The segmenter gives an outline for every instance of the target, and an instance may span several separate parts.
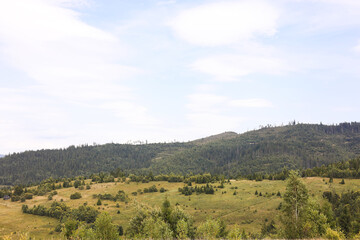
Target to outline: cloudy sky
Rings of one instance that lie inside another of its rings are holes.
[[[337,123],[345,121],[360,121],[360,0],[239,0],[235,1],[165,0],[149,0],[143,1],[119,0],[0,0],[0,153],[5,154],[32,149],[57,148],[72,145],[114,142],[124,143],[138,140],[151,142],[186,141],[226,131],[245,132],[266,124],[279,125],[294,120],[307,123]]]

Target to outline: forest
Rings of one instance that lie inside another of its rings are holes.
[[[197,174],[204,173],[219,174],[235,178],[239,176],[254,174],[264,174],[277,173],[285,167],[289,169],[306,169],[348,160],[353,158],[360,154],[360,123],[342,123],[335,125],[311,124],[302,124],[293,122],[288,125],[278,127],[268,126],[241,134],[229,132],[189,142],[138,144],[116,144],[71,146],[65,149],[29,151],[18,153],[9,154],[0,159],[0,185],[11,185],[35,183],[39,183],[43,180],[49,178],[73,177],[81,175],[89,176],[94,173],[108,172],[120,167],[126,174],[144,175],[150,171],[154,174]]]

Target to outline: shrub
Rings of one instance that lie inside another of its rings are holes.
[[[33,198],[33,194],[31,193],[25,193],[24,196],[26,199],[32,199]]]
[[[54,231],[57,232],[61,232],[62,230],[62,224],[58,224],[55,228]]]
[[[82,197],[81,193],[77,192],[75,192],[75,193],[70,195],[70,199],[80,199]]]
[[[340,232],[330,229],[332,228],[327,228],[326,231],[325,235],[326,239],[333,240],[339,240],[344,239],[344,235]]]
[[[97,218],[94,224],[95,226],[95,230],[96,238],[99,239],[117,239],[118,237],[118,227],[113,224],[112,224],[111,220],[112,220],[110,215],[107,213],[101,213]]]
[[[19,201],[20,200],[20,196],[14,195],[12,197],[11,195],[11,200],[12,202]]]

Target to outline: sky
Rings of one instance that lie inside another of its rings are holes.
[[[55,148],[64,148],[70,145],[116,143],[188,141],[227,131],[244,132],[269,124],[279,126],[294,120],[298,122],[333,124],[360,120],[360,0],[239,0],[235,1],[191,0],[23,0],[0,0],[0,153],[6,154],[28,150]]]

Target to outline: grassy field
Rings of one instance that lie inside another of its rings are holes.
[[[193,216],[196,225],[210,217],[223,219],[228,225],[230,229],[235,223],[248,232],[259,232],[262,224],[265,219],[278,221],[279,210],[275,210],[283,199],[277,195],[278,190],[283,195],[285,188],[285,181],[271,181],[265,180],[260,182],[245,180],[232,180],[231,183],[226,183],[224,189],[218,188],[214,195],[208,195],[204,194],[187,196],[182,195],[178,192],[178,188],[185,185],[181,183],[155,182],[145,183],[110,183],[92,184],[90,190],[80,190],[73,188],[69,188],[57,190],[58,194],[53,197],[53,200],[49,201],[47,196],[36,196],[31,200],[25,202],[29,207],[40,204],[48,206],[54,201],[61,201],[61,198],[70,207],[75,208],[87,202],[88,205],[98,207],[100,211],[108,211],[113,217],[113,222],[127,228],[129,219],[136,213],[136,209],[137,203],[141,203],[146,204],[152,207],[160,207],[166,195],[173,206],[178,205]],[[37,239],[43,239],[60,238],[57,233],[50,234],[58,223],[57,219],[26,214],[21,213],[21,207],[23,203],[6,200],[0,200],[0,236],[7,235],[13,233],[14,239],[22,233],[26,233]],[[339,184],[340,179],[334,179],[333,184],[328,183],[329,179],[317,178],[305,178],[304,181],[310,192],[311,196],[319,201],[323,201],[321,196],[323,191],[331,191],[333,188],[338,194],[350,190],[356,190],[360,189],[360,180],[345,180],[346,184],[344,185]],[[100,194],[109,193],[114,195],[120,190],[124,190],[130,198],[129,203],[119,202],[120,207],[116,208],[116,202],[103,200],[100,207],[96,205],[97,200],[92,197],[93,194]],[[158,189],[162,187],[168,190],[164,193],[157,192],[140,194],[134,197],[131,193],[141,189],[147,188],[155,184]],[[70,195],[78,190],[82,195],[82,199],[71,200]],[[254,195],[255,191],[261,192],[263,196]],[[220,183],[214,183],[216,187]]]

